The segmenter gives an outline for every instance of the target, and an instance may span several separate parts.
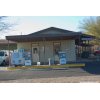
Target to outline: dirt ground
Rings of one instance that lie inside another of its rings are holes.
[[[1,83],[100,83],[100,75],[97,75],[93,76],[80,76],[70,77],[66,77],[52,78],[47,78],[33,79],[25,79],[13,80],[5,81],[1,81]]]

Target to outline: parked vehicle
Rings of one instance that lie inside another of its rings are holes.
[[[83,51],[81,55],[82,58],[89,58],[90,54],[90,52],[88,51]]]
[[[9,58],[7,52],[3,51],[0,51],[0,65],[3,65],[4,66],[8,64],[9,62]]]
[[[94,53],[95,56],[100,55],[100,50],[95,50]]]

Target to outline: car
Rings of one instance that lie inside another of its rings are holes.
[[[8,57],[7,52],[3,51],[0,51],[0,65],[6,66],[5,65],[9,64],[9,55]]]
[[[100,55],[100,50],[95,50],[94,53],[95,57],[96,56]]]

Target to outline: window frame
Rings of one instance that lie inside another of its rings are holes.
[[[55,53],[55,45],[58,44],[59,44],[60,48],[59,51],[61,51],[61,42],[53,42],[53,55],[59,55]]]

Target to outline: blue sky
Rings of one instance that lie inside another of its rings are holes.
[[[12,16],[7,18],[8,22],[13,23],[17,23],[17,25],[13,27],[13,30],[6,33],[3,33],[2,37],[0,38],[3,38],[8,35],[18,35],[22,33],[24,36],[24,34],[28,34],[36,31],[50,27],[56,27],[68,30],[75,31],[80,31],[79,26],[81,21],[87,17],[89,16]]]

